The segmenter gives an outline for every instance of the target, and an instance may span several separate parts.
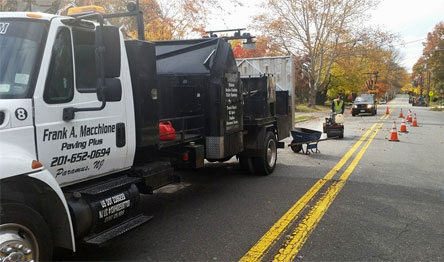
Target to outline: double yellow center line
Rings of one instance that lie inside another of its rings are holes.
[[[324,177],[316,182],[260,239],[239,261],[246,262],[259,261],[263,259],[267,252],[278,240],[288,228],[298,217],[300,213],[326,183],[334,177],[347,162],[370,134],[371,136],[349,166],[343,173],[338,181],[334,181],[327,190],[327,191],[310,210],[293,232],[287,240],[284,245],[274,257],[274,261],[292,261],[306,241],[330,205],[345,185],[346,181],[353,171],[376,135],[382,127],[382,123],[374,123],[371,127]],[[384,115],[381,120],[387,119],[390,115]]]

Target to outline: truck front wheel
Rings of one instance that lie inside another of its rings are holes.
[[[266,137],[265,135],[264,147],[261,154],[263,156],[254,158],[254,167],[257,174],[264,175],[268,175],[274,172],[277,160],[277,147],[276,138],[273,132],[267,132]]]
[[[41,261],[52,260],[52,254],[53,248],[50,230],[48,226],[43,219],[40,214],[32,209],[25,206],[12,204],[5,204],[0,207],[0,261]]]

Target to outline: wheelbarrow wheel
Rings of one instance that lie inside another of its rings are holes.
[[[298,153],[302,150],[302,145],[291,145],[291,148],[293,152]],[[292,143],[295,143],[295,141],[292,141]]]

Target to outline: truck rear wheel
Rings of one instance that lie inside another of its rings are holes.
[[[265,135],[264,147],[261,154],[262,156],[261,157],[257,157],[253,159],[254,167],[257,174],[262,175],[268,175],[274,172],[277,160],[277,147],[276,138],[273,132],[267,132],[266,137]]]
[[[41,215],[32,209],[25,206],[12,204],[5,204],[0,207],[0,261],[32,261],[43,261],[52,260],[53,245],[49,227],[42,218]]]

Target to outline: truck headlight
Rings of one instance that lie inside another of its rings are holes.
[[[372,108],[374,106],[370,104],[366,106],[368,107],[366,108]]]
[[[357,105],[353,105],[353,108],[357,108]]]

